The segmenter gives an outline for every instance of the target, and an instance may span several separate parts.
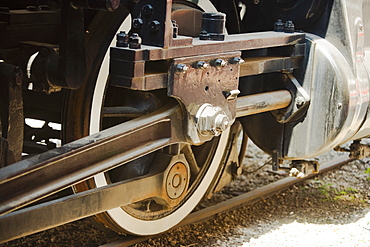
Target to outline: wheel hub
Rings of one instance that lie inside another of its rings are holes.
[[[185,164],[180,162],[176,162],[170,169],[167,176],[166,181],[166,190],[168,197],[172,199],[176,199],[180,197],[183,193],[183,192],[187,190],[188,184],[188,179],[189,175],[188,170]]]

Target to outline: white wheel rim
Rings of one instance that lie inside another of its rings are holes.
[[[218,169],[219,163],[222,158],[224,150],[227,144],[229,129],[227,129],[221,136],[214,156],[208,169],[202,180],[192,194],[186,201],[185,203],[165,217],[154,220],[143,220],[136,218],[129,214],[120,207],[109,210],[107,212],[114,222],[129,233],[137,235],[154,235],[166,231],[177,224],[187,215],[188,215],[204,196]],[[101,109],[103,105],[104,96],[109,70],[109,52],[107,52],[105,56],[100,69],[95,87],[92,103],[89,131],[91,135],[100,131]],[[101,187],[107,185],[107,181],[103,172],[93,177],[96,187]],[[127,30],[130,25],[131,20],[128,17],[118,30]],[[200,1],[204,4],[203,9],[209,9],[208,1]],[[115,46],[115,41],[113,40],[110,46]]]

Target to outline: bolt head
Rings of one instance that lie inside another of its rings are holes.
[[[35,6],[27,6],[26,9],[28,11],[34,12],[37,11],[37,7]]]
[[[189,67],[185,64],[177,64],[175,67],[177,72],[185,73],[185,72],[189,70]]]
[[[284,27],[284,32],[289,33],[293,33],[295,28],[295,27],[292,21],[290,20],[289,20],[285,22]]]
[[[223,94],[227,100],[228,101],[230,101],[235,100],[240,93],[241,92],[237,89],[233,90],[225,91],[222,92]]]
[[[125,31],[122,31],[116,35],[116,42],[117,40],[116,45],[118,47],[127,47],[128,45],[128,36]]]
[[[209,66],[209,64],[203,61],[199,61],[198,63],[197,61],[196,67],[199,69],[207,69]]]
[[[50,6],[46,5],[40,5],[39,7],[38,5],[38,10],[41,11],[46,11],[50,10]]]
[[[221,59],[216,59],[215,62],[215,66],[218,67],[224,67],[228,64],[227,63],[225,60]]]
[[[142,11],[143,15],[146,15],[147,16],[152,14],[153,13],[153,9],[154,9],[152,5],[148,4],[147,4],[143,6]]]
[[[276,120],[279,122],[281,122],[285,120],[285,118],[284,114],[280,113],[276,116]]]
[[[281,19],[278,19],[276,23],[275,21],[274,27],[274,31],[277,32],[283,32],[284,30],[284,24]]]
[[[161,25],[159,21],[155,20],[151,21],[150,20],[149,25],[148,23],[151,32],[155,32],[159,31]]]
[[[304,98],[305,97],[299,96],[295,99],[296,106],[298,107],[298,108],[303,106],[306,102]]]
[[[223,110],[219,107],[215,107],[209,104],[203,104],[199,109],[196,115],[197,121],[197,126],[198,130],[202,135],[206,136],[210,135],[217,136],[219,135],[228,128],[230,124],[230,120]]]
[[[132,20],[132,27],[136,29],[138,29],[142,27],[144,23],[142,19],[140,18],[136,18]]]
[[[134,33],[130,36],[129,41],[129,48],[134,49],[139,49],[141,48],[141,44],[142,42],[141,38],[137,33]]]
[[[235,64],[243,64],[245,62],[244,59],[243,59],[240,57],[235,57],[232,59],[232,63]]]

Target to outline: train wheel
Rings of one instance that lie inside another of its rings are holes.
[[[110,126],[132,119],[136,113],[116,116],[104,113],[109,107],[122,106],[133,109],[137,112],[152,112],[167,101],[172,99],[167,98],[165,90],[159,90],[148,92],[137,91],[109,86],[108,70],[109,62],[108,47],[114,43],[107,40],[109,36],[111,41],[120,26],[115,23],[121,23],[128,14],[120,9],[107,18],[106,13],[99,13],[94,19],[88,32],[86,45],[89,56],[88,61],[89,77],[78,91],[69,92],[65,100],[64,121],[63,128],[64,140],[68,142],[86,135],[95,133]],[[95,216],[98,221],[114,231],[121,233],[128,233],[138,235],[151,235],[160,233],[169,229],[181,221],[185,216],[189,214],[203,197],[214,179],[230,141],[227,130],[221,136],[199,146],[193,146],[185,144],[178,144],[176,148],[179,154],[183,155],[189,164],[191,176],[186,196],[175,206],[169,207],[150,199],[113,209]],[[74,187],[76,192],[102,186],[114,182],[143,175],[153,166],[157,164],[153,162],[155,157],[161,153],[168,153],[168,149],[164,149],[130,162],[108,172],[99,174],[92,179],[79,184]],[[103,28],[101,23],[116,18],[112,23],[106,23]]]

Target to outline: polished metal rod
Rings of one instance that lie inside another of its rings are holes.
[[[236,107],[236,117],[241,117],[255,114],[270,111],[287,107],[291,103],[292,99],[291,93],[287,90],[279,90],[275,91],[239,97],[237,98]]]

